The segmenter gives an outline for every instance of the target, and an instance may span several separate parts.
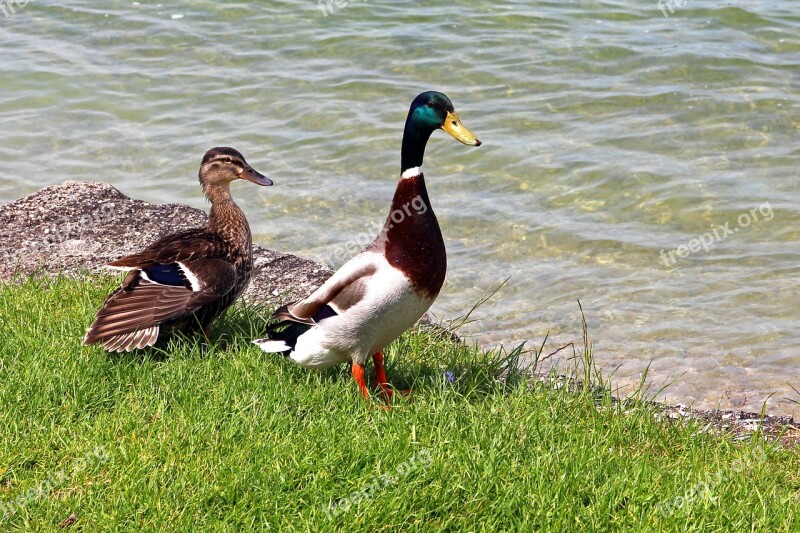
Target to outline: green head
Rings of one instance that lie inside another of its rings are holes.
[[[425,147],[430,136],[436,129],[442,129],[464,144],[474,146],[480,146],[481,142],[467,129],[463,126],[449,98],[443,94],[432,90],[419,94],[412,103],[407,118],[405,126],[401,159],[401,172],[413,167],[417,167],[422,165]]]

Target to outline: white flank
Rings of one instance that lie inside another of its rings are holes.
[[[406,179],[416,177],[422,174],[422,166],[412,167],[404,171],[401,175],[401,179]]]
[[[178,262],[178,266],[180,267],[188,281],[189,281],[193,292],[197,292],[203,289],[203,285],[199,280],[196,275],[194,275],[184,263]]]
[[[359,264],[370,263],[376,267],[375,273],[358,281],[365,284],[366,291],[360,299],[343,308],[339,307],[335,298],[329,304],[338,314],[325,319],[298,337],[294,351],[290,355],[291,359],[302,366],[309,368],[324,368],[350,360],[362,364],[368,356],[381,350],[416,322],[431,306],[433,300],[423,299],[413,290],[404,274],[389,264],[383,255],[370,252],[362,252],[339,270],[357,269]]]
[[[258,346],[264,351],[270,353],[274,353],[288,351],[292,348],[283,341],[276,341],[265,338],[263,339],[256,339],[251,341]]]

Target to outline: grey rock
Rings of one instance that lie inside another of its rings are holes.
[[[0,280],[9,280],[17,273],[101,271],[104,265],[115,259],[138,251],[166,234],[206,225],[207,215],[203,211],[179,204],[153,204],[129,198],[109,184],[101,183],[67,181],[61,185],[46,187],[31,195],[0,206]],[[254,246],[254,276],[243,298],[252,302],[275,304],[304,297],[333,274],[330,268],[322,264],[295,256]]]

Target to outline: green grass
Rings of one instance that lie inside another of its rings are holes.
[[[106,278],[60,278],[52,281],[27,279],[0,289],[0,505],[23,500],[13,515],[4,517],[0,507],[0,530],[60,531],[59,522],[76,512],[75,531],[247,531],[387,530],[466,531],[532,530],[797,531],[800,496],[800,459],[798,453],[758,439],[736,444],[727,436],[701,432],[700,424],[657,422],[654,408],[644,403],[622,407],[590,388],[574,391],[519,379],[497,379],[514,361],[515,353],[485,353],[422,330],[407,333],[386,352],[389,377],[400,387],[413,386],[413,401],[398,401],[390,412],[379,408],[381,401],[363,402],[346,366],[320,373],[308,371],[278,356],[263,353],[249,341],[262,332],[269,310],[238,306],[214,327],[219,345],[207,347],[197,339],[176,339],[165,351],[119,355],[81,346],[81,338],[98,305],[117,280]],[[450,369],[457,379],[451,384],[442,374]]]

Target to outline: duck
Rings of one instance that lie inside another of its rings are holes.
[[[267,328],[267,337],[253,340],[264,352],[281,354],[301,366],[312,369],[322,369],[349,361],[353,377],[363,397],[370,398],[370,392],[365,381],[365,363],[371,356],[374,369],[374,380],[387,400],[392,398],[393,390],[387,381],[383,352],[386,346],[415,324],[427,311],[436,299],[445,281],[447,259],[444,240],[427,192],[422,166],[426,145],[433,132],[441,129],[465,145],[480,147],[481,141],[463,125],[450,99],[441,92],[427,91],[420,94],[412,101],[405,123],[401,151],[401,172],[385,223],[376,238],[362,251],[347,262],[305,299],[283,305],[271,315],[277,322]]]
[[[241,153],[231,147],[215,147],[205,153],[199,171],[199,180],[206,198],[211,205],[207,226],[170,234],[159,239],[140,252],[117,259],[105,266],[111,269],[128,272],[120,286],[108,296],[85,335],[83,345],[99,344],[109,352],[119,352],[145,348],[167,340],[176,332],[191,334],[200,331],[211,342],[209,327],[245,290],[251,278],[253,263],[251,230],[243,212],[234,201],[230,189],[230,183],[241,179],[263,186],[271,186],[274,182],[251,167]]]

